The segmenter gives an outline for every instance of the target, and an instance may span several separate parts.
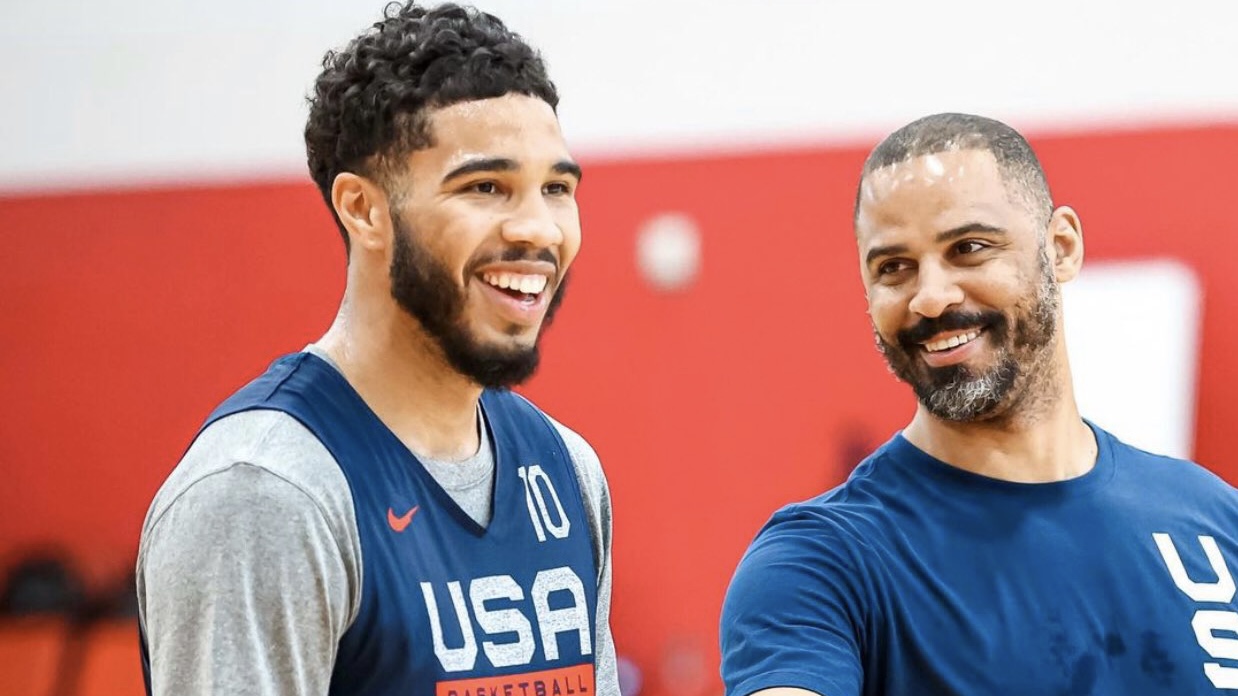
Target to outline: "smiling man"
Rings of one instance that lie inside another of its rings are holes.
[[[451,5],[429,9],[391,4],[382,20],[339,52],[328,53],[314,90],[305,134],[311,173],[333,214],[348,252],[346,289],[335,321],[319,341],[277,362],[214,411],[155,498],[143,528],[137,576],[147,687],[152,694],[593,694],[619,696],[609,621],[610,578],[610,499],[597,456],[582,438],[507,389],[533,375],[539,360],[538,341],[560,301],[582,238],[575,194],[582,174],[567,150],[556,116],[557,94],[537,53],[493,16]]]
[[[722,615],[723,674],[730,696],[857,696],[1206,694],[1238,689],[1238,615],[1232,570],[1238,567],[1238,492],[1195,463],[1154,455],[1129,447],[1079,415],[1064,338],[1060,285],[1076,277],[1084,258],[1080,217],[1068,207],[1054,207],[1039,162],[1023,137],[999,121],[961,114],[940,114],[915,121],[890,135],[871,153],[863,168],[854,217],[860,267],[877,344],[895,376],[912,387],[919,404],[909,425],[864,461],[841,487],[776,513],[748,550],[732,581]]]

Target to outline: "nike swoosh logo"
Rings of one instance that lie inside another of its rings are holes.
[[[387,521],[392,530],[396,532],[403,532],[409,525],[413,516],[417,511],[420,506],[415,506],[402,516],[396,516],[392,508],[389,507],[387,515]]]

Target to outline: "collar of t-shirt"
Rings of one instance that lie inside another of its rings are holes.
[[[1111,435],[1089,421],[1084,420],[1094,433],[1098,450],[1095,465],[1083,475],[1067,480],[1043,483],[1021,483],[994,478],[974,473],[935,458],[917,447],[904,437],[901,431],[885,446],[887,460],[910,475],[928,478],[939,486],[954,489],[959,492],[987,493],[999,497],[1011,497],[1029,500],[1042,499],[1049,500],[1080,495],[1096,490],[1111,479],[1115,471],[1112,448]]]
[[[484,486],[488,494],[493,475],[495,463],[487,425],[479,403],[478,410],[478,419],[479,447],[477,452],[463,460],[447,460],[428,457],[413,451],[414,455],[441,486],[450,492],[465,492]],[[321,359],[342,374],[341,370],[324,349],[315,344],[310,344],[303,350]]]

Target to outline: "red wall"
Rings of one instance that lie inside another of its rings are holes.
[[[526,389],[544,408],[591,439],[608,470],[616,507],[614,624],[620,649],[643,668],[649,693],[692,694],[717,687],[716,620],[726,582],[745,545],[774,508],[835,484],[868,448],[884,440],[912,414],[913,398],[890,377],[871,345],[850,224],[850,211],[862,150],[801,150],[729,157],[586,163],[584,247],[567,304],[547,339],[545,368]],[[146,504],[211,406],[278,356],[317,338],[332,318],[343,283],[343,250],[315,190],[298,183],[0,198],[0,367],[6,397],[0,406],[0,555],[45,542],[65,544],[99,575],[130,566]],[[1238,244],[1233,227],[1231,162],[1238,161],[1238,126],[1036,139],[1058,202],[1074,205],[1084,220],[1088,259],[1172,257],[1199,273],[1205,293],[1196,439],[1196,457],[1234,481],[1238,470],[1224,455],[1238,416],[1238,375],[1229,357],[1238,353]],[[690,213],[704,231],[704,268],[696,286],[681,294],[656,294],[639,278],[633,260],[634,236],[642,220],[666,210]]]

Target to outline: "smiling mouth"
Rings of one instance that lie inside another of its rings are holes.
[[[929,353],[936,353],[946,351],[964,345],[973,341],[979,337],[982,333],[982,329],[974,329],[968,332],[937,341],[923,344],[924,350]]]
[[[524,274],[505,272],[482,273],[482,280],[490,286],[515,299],[528,303],[534,303],[546,289],[549,281],[546,276],[538,274]]]

